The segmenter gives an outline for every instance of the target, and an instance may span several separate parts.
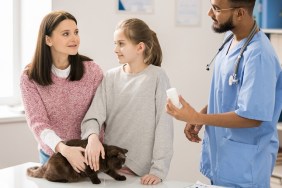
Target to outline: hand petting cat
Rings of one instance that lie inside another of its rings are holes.
[[[89,166],[86,166],[84,171],[79,172],[73,169],[75,169],[70,163],[71,160],[67,159],[59,152],[57,152],[49,158],[49,159],[44,165],[31,167],[27,169],[27,175],[33,177],[40,178],[44,178],[49,181],[58,182],[76,182],[85,177],[89,177],[93,184],[100,184],[101,180],[99,179],[97,171],[92,170]],[[125,162],[126,158],[127,149],[118,147],[116,146],[103,144],[104,149],[107,154],[104,159],[100,159],[100,167],[99,171],[107,174],[111,177],[118,181],[125,181],[126,179],[125,175],[120,175],[117,171],[121,169]],[[87,144],[88,140],[73,139],[65,142],[66,145],[59,145],[60,150],[68,156],[71,151],[73,156],[74,153],[79,154],[83,152],[80,147],[85,148]],[[63,147],[65,146],[73,146],[71,147]],[[77,155],[75,158],[81,155]]]
[[[89,165],[92,170],[98,171],[99,169],[99,158],[101,154],[102,159],[105,159],[105,153],[104,148],[102,144],[99,139],[98,135],[94,134],[91,134],[88,138],[88,143],[85,150],[85,160],[87,165]]]
[[[86,167],[85,165],[86,163],[85,159],[82,153],[83,151],[84,153],[85,149],[81,147],[78,147],[68,146],[61,142],[56,146],[56,151],[61,153],[68,161],[76,172],[79,173],[84,171]]]

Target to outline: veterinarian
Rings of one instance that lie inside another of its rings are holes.
[[[210,179],[212,184],[221,186],[247,188],[270,188],[270,179],[276,159],[278,147],[277,129],[276,125],[282,108],[282,77],[281,66],[268,38],[259,28],[253,18],[253,9],[255,4],[255,0],[211,0],[211,7],[208,14],[213,21],[212,27],[215,32],[220,33],[226,32],[225,41],[218,51],[215,58],[208,105],[198,112],[187,102],[180,96],[179,98],[182,105],[180,109],[176,108],[168,99],[167,108],[167,112],[179,120],[186,122],[186,126],[184,131],[187,138],[191,141],[196,143],[201,141],[198,134],[204,124],[205,125],[204,140],[203,138],[200,169],[203,175]],[[207,65],[208,70],[211,63]]]
[[[45,16],[40,26],[37,43],[33,59],[23,72],[20,85],[25,112],[28,125],[39,144],[39,157],[41,163],[45,163],[54,152],[60,152],[70,163],[77,172],[83,171],[85,167],[85,162],[82,152],[85,150],[81,147],[71,147],[64,144],[63,141],[74,139],[80,139],[80,124],[88,109],[98,86],[102,80],[103,74],[99,66],[89,58],[78,54],[78,50],[80,42],[79,31],[77,27],[77,21],[74,16],[67,12],[61,11],[54,11]]]

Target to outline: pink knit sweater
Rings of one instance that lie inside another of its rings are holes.
[[[81,139],[81,122],[90,105],[97,88],[103,77],[103,73],[100,67],[92,61],[84,61],[85,73],[81,80],[77,81],[70,81],[66,79],[57,77],[53,73],[52,76],[53,84],[48,86],[41,86],[34,81],[29,79],[26,73],[24,72],[21,77],[21,83],[20,83],[23,102],[25,108],[25,112],[28,125],[33,133],[41,148],[47,155],[52,155],[53,151],[40,139],[40,135],[43,130],[48,129],[53,130],[62,140],[77,139]]]

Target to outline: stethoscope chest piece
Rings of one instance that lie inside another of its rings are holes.
[[[229,86],[232,86],[234,84],[238,84],[238,80],[236,75],[235,74],[231,74],[233,75],[230,75],[229,80]]]
[[[232,86],[233,82],[233,75],[230,75],[229,80],[229,86]]]
[[[228,82],[229,82],[229,86],[232,86],[234,84],[238,84],[239,81],[237,77],[239,66],[240,61],[242,57],[243,53],[245,50],[247,46],[254,36],[259,28],[258,27],[255,21],[254,20],[254,24],[252,29],[249,35],[248,36],[246,41],[241,49],[239,54],[236,60],[234,69],[234,73],[231,75],[230,76]],[[210,66],[219,52],[223,49],[225,44],[229,42],[233,37],[233,34],[230,34],[227,38],[223,43],[216,54],[210,62],[206,67],[206,70],[209,70]]]

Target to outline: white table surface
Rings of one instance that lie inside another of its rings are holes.
[[[192,184],[188,182],[172,181],[165,181],[157,185],[140,185],[140,178],[134,176],[126,175],[127,179],[126,181],[117,181],[107,175],[103,173],[99,173],[98,175],[101,181],[101,184],[92,184],[89,178],[82,179],[80,182],[70,183],[57,183],[48,181],[45,179],[37,178],[33,178],[26,175],[26,168],[33,166],[37,166],[40,164],[31,162],[3,169],[0,170],[0,188],[76,188],[93,188],[97,187],[116,188],[184,188]]]

